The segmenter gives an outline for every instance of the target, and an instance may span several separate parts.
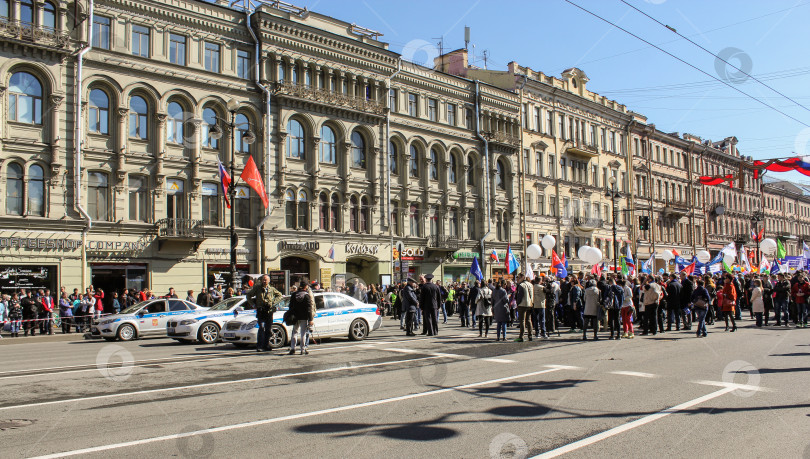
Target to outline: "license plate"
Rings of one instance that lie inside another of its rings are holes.
[[[175,332],[175,328],[167,327],[167,333],[169,334],[173,334]]]
[[[223,334],[224,338],[233,338],[235,337],[235,333],[227,332]]]

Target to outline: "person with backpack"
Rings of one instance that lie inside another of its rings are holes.
[[[298,339],[301,355],[308,355],[308,334],[310,327],[314,326],[314,320],[316,313],[316,307],[313,297],[309,291],[309,284],[305,281],[300,281],[298,290],[290,297],[290,310],[295,320],[290,340],[290,349],[288,355],[294,355],[296,344],[296,334],[300,335]]]
[[[475,289],[479,293],[475,296],[476,314],[478,318],[479,337],[487,337],[490,326],[491,326],[493,314],[492,305],[492,291],[487,284],[479,287],[479,283],[477,280],[475,284]]]

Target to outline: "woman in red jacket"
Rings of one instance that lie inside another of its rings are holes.
[[[726,325],[726,331],[729,331],[729,318],[731,321],[732,327],[731,332],[733,332],[737,329],[734,316],[735,312],[735,307],[737,295],[730,275],[726,275],[724,278],[724,285],[722,291],[722,301],[721,306]]]

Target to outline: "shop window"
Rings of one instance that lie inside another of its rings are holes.
[[[139,96],[132,96],[130,102],[130,117],[129,136],[135,138],[144,139],[148,139],[148,123],[147,119],[148,110],[148,106],[145,100]]]
[[[129,176],[129,212],[130,220],[144,222],[148,222],[147,209],[147,194],[146,177],[140,176]]]
[[[252,226],[250,198],[250,189],[247,187],[240,187],[235,188],[235,198],[232,204],[235,208],[235,214],[236,226],[243,228],[249,228]]]
[[[38,165],[34,165],[29,168],[27,202],[27,215],[44,216],[45,214],[45,192],[44,171],[42,167]]]
[[[220,185],[213,183],[204,183],[202,186],[202,193],[203,221],[204,225],[213,226],[219,226],[219,198],[218,194]]]
[[[90,91],[89,100],[89,131],[99,134],[108,134],[109,110],[109,99],[106,93],[100,89],[94,89]]]
[[[309,230],[309,205],[307,192],[303,190],[298,190],[298,204],[297,209],[298,225],[298,229]]]
[[[356,131],[351,134],[351,149],[352,167],[364,169],[366,168],[366,162],[365,141],[363,137],[359,132]]]
[[[324,163],[335,165],[337,164],[337,148],[336,136],[334,130],[327,126],[323,126],[321,130],[321,137],[319,146],[320,148],[320,161]]]
[[[43,92],[41,83],[36,77],[29,73],[25,72],[16,72],[11,77],[9,84],[9,120],[22,123],[42,125],[42,114]]]
[[[287,152],[286,156],[289,158],[293,158],[302,160],[306,159],[305,154],[305,132],[301,123],[296,120],[292,119],[288,122],[287,129]]]
[[[168,106],[167,115],[168,113],[167,122],[167,142],[178,144],[182,144],[184,140],[184,114],[182,106],[176,102],[171,102]]]
[[[14,163],[10,163],[7,168],[6,195],[6,214],[19,216],[23,215],[23,169],[21,165]]]
[[[104,221],[109,221],[108,205],[109,189],[108,182],[108,178],[106,174],[97,172],[90,172],[88,176],[88,213],[93,220]]]

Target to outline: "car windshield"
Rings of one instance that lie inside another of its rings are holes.
[[[284,297],[276,306],[278,311],[279,310],[287,310],[289,306],[290,298],[291,297]]]
[[[219,303],[209,309],[215,311],[227,310],[230,309],[244,299],[244,297],[233,297]]]
[[[149,301],[140,302],[133,305],[125,309],[120,312],[122,314],[132,314],[136,312],[140,309],[147,305],[149,303],[155,300],[147,300]]]

